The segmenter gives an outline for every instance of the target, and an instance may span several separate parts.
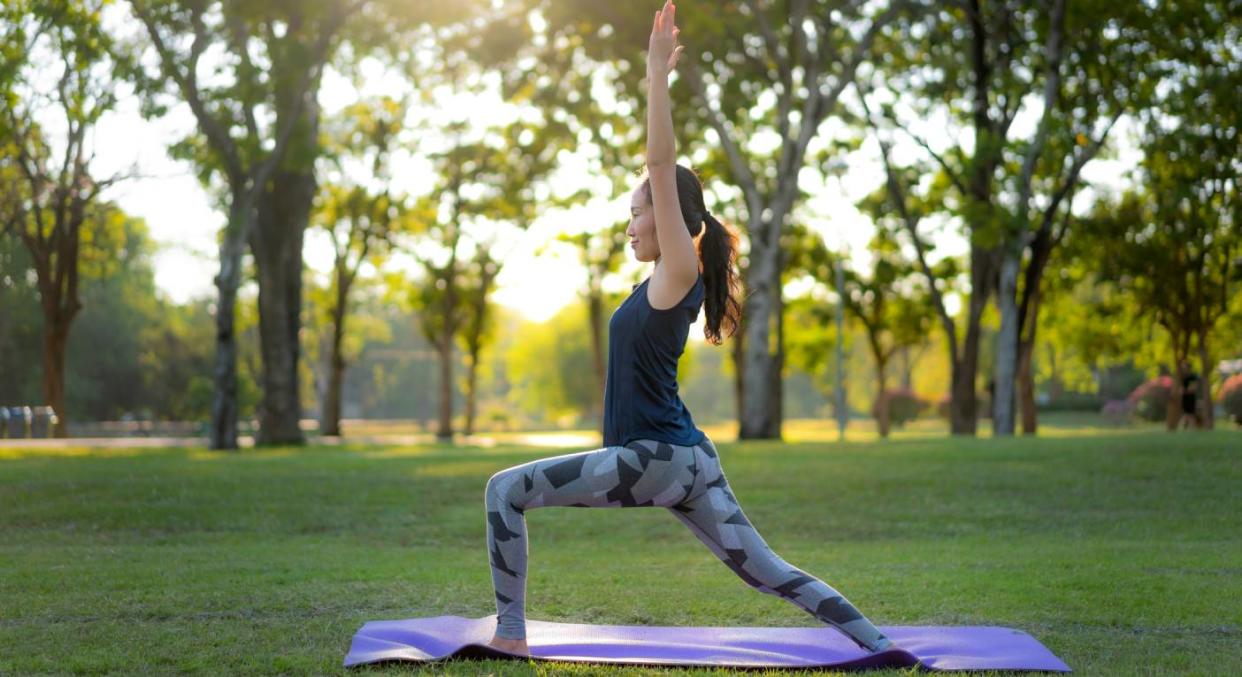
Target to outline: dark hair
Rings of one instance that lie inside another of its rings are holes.
[[[697,174],[693,170],[678,164],[675,171],[678,199],[683,219],[692,237],[702,236],[697,241],[697,251],[704,280],[706,321],[704,331],[705,339],[716,345],[722,344],[721,323],[727,326],[729,336],[733,336],[739,328],[742,308],[736,296],[740,293],[740,279],[734,267],[738,251],[739,236],[736,230],[721,222],[709,213],[705,205],[702,186]],[[640,187],[649,203],[651,202],[649,176],[645,176]]]

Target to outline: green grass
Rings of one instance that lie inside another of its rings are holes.
[[[0,449],[0,673],[339,673],[352,633],[367,620],[450,614],[474,617],[495,613],[484,541],[483,488],[491,472],[566,449],[427,447],[318,447],[218,453],[197,449]],[[834,586],[879,625],[1005,625],[1030,632],[1082,674],[1238,674],[1242,666],[1242,433],[1066,433],[1043,438],[998,440],[927,437],[888,441],[719,444],[725,471],[749,518],[779,555]],[[554,509],[531,510],[528,616],[540,620],[617,624],[818,626],[818,622],[788,602],[750,589],[663,509]],[[387,666],[382,671],[435,674],[730,674],[724,670],[666,670],[512,661],[457,660],[423,666]]]

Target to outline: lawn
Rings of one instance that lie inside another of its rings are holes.
[[[483,488],[489,475],[506,466],[577,449],[347,445],[218,453],[199,449],[0,448],[0,673],[338,673],[353,632],[367,620],[455,614],[474,618],[495,612],[484,542]],[[1242,432],[1173,433],[1064,428],[1037,439],[957,439],[912,436],[885,442],[718,443],[727,476],[749,519],[783,558],[835,586],[878,625],[1002,625],[1023,629],[1042,641],[1080,674],[1236,674],[1242,672]],[[528,511],[530,542],[529,618],[575,622],[678,625],[819,625],[795,605],[748,588],[663,509],[550,508]],[[425,666],[385,667],[382,671],[436,674],[730,674],[723,670],[666,670],[502,661],[457,660]]]

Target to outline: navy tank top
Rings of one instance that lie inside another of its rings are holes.
[[[695,321],[704,299],[704,282],[701,274],[682,300],[672,308],[656,309],[651,306],[647,294],[648,279],[637,285],[612,315],[609,322],[609,344],[604,406],[604,446],[624,445],[635,439],[647,439],[685,446],[691,446],[702,442],[706,435],[696,428],[689,411],[679,397],[677,382],[677,365],[686,344],[690,324]]]

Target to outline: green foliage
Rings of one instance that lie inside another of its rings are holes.
[[[786,300],[785,356],[787,364],[810,374],[825,393],[831,393],[835,382],[836,370],[833,358],[836,340],[833,306],[811,295]],[[859,340],[855,333],[848,330],[851,325],[847,325],[844,340],[847,355],[851,353],[853,344]]]
[[[504,355],[507,376],[511,387],[507,397],[508,403],[530,417],[552,423],[563,417],[589,417],[595,414],[603,395],[595,381],[585,303],[571,303],[545,323],[525,323]]]
[[[367,339],[386,340],[387,328],[377,317],[355,316],[356,297],[378,283],[377,277],[360,276],[364,268],[377,272],[385,263],[394,247],[394,239],[417,226],[418,222],[410,217],[406,198],[391,194],[391,157],[398,148],[408,108],[405,103],[386,97],[353,103],[327,122],[325,140],[328,180],[320,186],[311,217],[311,224],[330,241],[333,263],[324,285],[310,276],[304,286],[309,309],[305,353],[317,371],[312,381],[327,384],[332,360],[338,358],[345,364],[353,363]],[[334,340],[340,334],[339,354],[334,354]],[[315,394],[320,395],[328,386],[322,384]]]
[[[161,420],[200,421],[208,418],[211,401],[210,377],[214,336],[210,302],[200,299],[177,305],[162,297],[156,289],[153,266],[156,247],[143,222],[113,211],[119,231],[109,245],[82,262],[82,309],[69,340],[67,366],[67,406],[71,420],[116,420],[129,416]],[[43,320],[26,251],[13,237],[0,237],[0,308],[0,373],[0,404],[42,403],[40,386]],[[256,375],[244,369],[239,383],[244,416],[252,413],[258,397]],[[254,337],[243,333],[242,351],[253,365]],[[252,326],[243,322],[243,332]]]
[[[1037,405],[1037,409],[1042,412],[1076,411],[1085,412],[1098,412],[1105,403],[1103,399],[1096,393],[1086,392],[1066,391],[1058,393],[1055,398],[1046,403]]]
[[[791,255],[785,270],[786,275],[804,274],[819,282],[822,290],[831,289],[861,334],[872,365],[874,386],[866,389],[880,402],[888,390],[887,381],[897,354],[925,344],[932,329],[935,312],[921,274],[901,253],[897,241],[890,231],[881,229],[870,243],[871,270],[865,275],[846,262],[841,255],[829,252],[818,233],[804,232],[787,245]],[[824,362],[835,357],[835,320],[832,307],[822,303],[817,309],[813,294],[792,303],[786,339],[792,363],[814,375],[824,372]],[[837,266],[841,267],[842,289],[836,290]],[[809,315],[803,327],[800,316]],[[808,336],[819,336],[818,340],[807,341]],[[825,329],[831,323],[832,331]]]
[[[0,406],[12,406],[20,403],[43,404],[39,381],[40,354],[42,343],[42,319],[37,288],[28,250],[16,237],[0,234],[0,309],[0,364]]]
[[[336,302],[336,293],[331,282],[324,284],[309,272],[304,276],[303,289],[305,295],[307,310],[302,343],[304,356],[314,373],[309,383],[323,382],[330,358],[333,332],[333,321],[330,312]],[[374,342],[386,342],[391,340],[391,328],[382,317],[371,312],[357,313],[359,305],[372,310],[375,305],[365,299],[381,295],[379,284],[374,280],[362,280],[355,285],[350,304],[350,314],[342,340],[342,355],[348,364],[352,364],[360,355],[367,344]]]

